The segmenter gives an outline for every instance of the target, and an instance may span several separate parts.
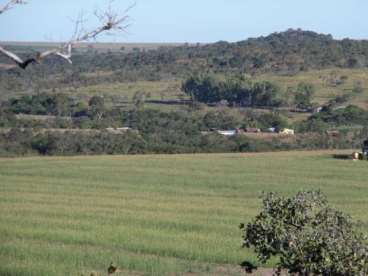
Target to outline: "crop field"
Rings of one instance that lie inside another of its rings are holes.
[[[367,162],[332,159],[332,152],[294,152],[247,154],[185,155],[70,157],[0,159],[0,275],[61,275],[90,275],[92,271],[106,276],[106,270],[111,261],[116,262],[122,271],[119,275],[240,275],[239,262],[256,259],[250,251],[240,248],[241,233],[238,227],[239,223],[249,221],[259,210],[261,202],[259,197],[263,191],[274,191],[287,195],[303,190],[320,189],[325,193],[333,206],[346,212],[359,222],[362,230],[368,233],[368,203]]]

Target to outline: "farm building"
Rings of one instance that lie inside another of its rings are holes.
[[[324,109],[322,108],[324,107],[320,106],[318,107],[317,107],[313,109],[312,108],[312,113],[317,114],[315,113],[319,113]]]
[[[218,133],[225,136],[235,136],[237,134],[237,130],[217,130],[217,134]]]
[[[132,131],[132,129],[128,127],[116,128],[108,127],[110,128],[106,128],[106,131],[110,133],[119,134],[124,133],[130,131]]]
[[[291,135],[295,135],[295,131],[293,129],[289,129],[285,128],[283,129],[281,129],[279,133],[282,134]]]

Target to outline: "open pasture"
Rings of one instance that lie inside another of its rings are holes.
[[[296,74],[297,75],[283,76],[269,73],[257,76],[256,80],[265,80],[270,81],[276,84],[285,92],[287,91],[289,87],[296,87],[300,83],[306,83],[313,84],[316,90],[314,95],[312,101],[321,105],[325,104],[330,100],[337,96],[348,94],[352,97],[343,105],[350,105],[348,104],[356,105],[364,109],[368,109],[368,77],[366,69],[348,69],[332,68],[334,69],[312,70]],[[358,85],[361,89],[360,93],[354,93],[353,91]],[[341,83],[334,83],[339,79]]]
[[[294,152],[247,154],[183,155],[71,157],[0,159],[0,275],[89,275],[93,271],[106,274],[106,269],[112,260],[122,269],[122,275],[239,275],[238,263],[245,260],[254,260],[255,256],[248,251],[240,248],[241,233],[238,227],[239,223],[248,221],[259,211],[261,191],[276,191],[286,195],[302,190],[321,189],[327,196],[332,205],[347,212],[356,220],[360,220],[362,229],[368,233],[368,202],[367,163],[333,159],[332,152]]]

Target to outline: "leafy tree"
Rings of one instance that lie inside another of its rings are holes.
[[[240,126],[241,124],[241,118],[238,118],[229,112],[227,112],[224,110],[218,110],[214,111],[210,111],[205,114],[203,118],[203,123],[205,127],[206,130],[211,129],[234,129]]]
[[[306,132],[318,132],[320,133],[325,131],[330,127],[329,124],[320,119],[315,118],[313,119],[309,119],[305,121],[303,121],[297,124],[296,127],[297,132],[305,133]]]
[[[70,116],[73,112],[72,108],[74,104],[73,98],[68,97],[64,94],[52,94],[42,93],[38,95],[27,96],[23,96],[19,99],[15,98],[10,99],[8,103],[9,107],[11,111],[17,114],[21,113],[25,114],[42,115]]]
[[[101,120],[103,115],[105,111],[105,102],[103,97],[99,96],[93,96],[89,101],[89,111],[90,117],[97,120]]]
[[[44,135],[40,134],[32,138],[31,143],[32,149],[36,150],[37,151],[41,154],[43,155],[50,154],[55,146],[54,141],[50,135]]]
[[[368,275],[368,247],[366,238],[361,234],[357,233],[350,218],[346,215],[329,207],[325,198],[320,192],[311,191],[309,192],[300,192],[289,198],[280,197],[273,193],[265,194],[263,201],[263,207],[260,213],[247,225],[242,224],[244,246],[253,248],[258,255],[259,260],[264,263],[274,256],[280,258],[277,267],[279,271],[286,269],[290,273],[295,273],[301,275],[335,275],[339,276],[352,275]]]
[[[288,125],[286,118],[277,113],[273,112],[274,113],[265,113],[259,116],[258,116],[257,120],[258,122],[258,126],[261,128],[268,128],[272,127],[274,128],[281,129],[287,127]]]
[[[361,124],[368,120],[368,112],[359,107],[352,105],[350,105],[344,108],[332,109],[328,107],[324,108],[321,112],[310,117],[308,120],[313,120],[317,119],[322,121],[336,126],[341,125],[346,125]]]
[[[254,84],[251,92],[253,96],[252,95],[252,99],[251,106],[268,106],[273,107],[280,106],[281,102],[278,98],[280,91],[279,87],[272,83],[267,81],[263,81],[265,82],[256,83]]]
[[[312,97],[315,92],[315,89],[313,85],[312,84],[304,83],[299,83],[296,90],[295,95],[295,104],[298,108],[307,109],[305,108],[310,108],[312,104],[311,101]]]
[[[139,92],[134,93],[133,98],[133,103],[136,109],[139,110],[143,109],[145,104],[145,101],[147,96],[145,92],[137,91]]]
[[[6,127],[13,126],[14,124],[16,119],[13,113],[6,109],[0,106],[0,127]]]
[[[211,75],[199,75],[195,76],[192,76],[185,81],[182,85],[182,90],[191,97],[191,99],[201,102],[208,103],[216,103],[222,100],[222,98],[220,95],[219,86],[217,80]]]

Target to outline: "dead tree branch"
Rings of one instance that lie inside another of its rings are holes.
[[[11,0],[7,2],[4,4],[6,5],[0,6],[0,14],[4,13],[4,12],[9,10],[13,8],[14,6],[22,4],[26,4],[26,1],[22,0]]]
[[[86,32],[83,25],[85,21],[82,16],[77,22],[76,26],[75,35],[69,43],[72,44],[88,41],[92,39],[96,39],[101,33],[109,33],[113,32],[116,33],[121,32],[125,32],[130,25],[128,21],[129,21],[129,17],[128,13],[136,4],[131,5],[122,13],[118,13],[113,10],[112,5],[114,1],[110,0],[109,6],[106,10],[102,11],[95,11],[95,15],[99,22],[99,26],[97,28],[87,31]]]
[[[40,63],[45,58],[51,55],[55,55],[61,57],[71,64],[72,50],[73,46],[80,43],[94,40],[103,33],[110,34],[115,34],[121,32],[125,32],[129,25],[129,17],[128,13],[136,4],[131,5],[122,13],[114,12],[112,5],[115,0],[110,0],[108,8],[103,11],[95,11],[95,16],[97,17],[99,24],[96,28],[88,30],[84,27],[85,21],[82,14],[75,22],[75,28],[74,33],[71,39],[59,48],[46,51],[41,53],[37,53],[35,57],[30,58],[26,60],[23,60],[18,56],[0,46],[0,54],[3,54],[15,63],[22,69],[26,69],[29,64]],[[8,10],[17,4],[24,4],[24,0],[13,0],[3,7]]]

